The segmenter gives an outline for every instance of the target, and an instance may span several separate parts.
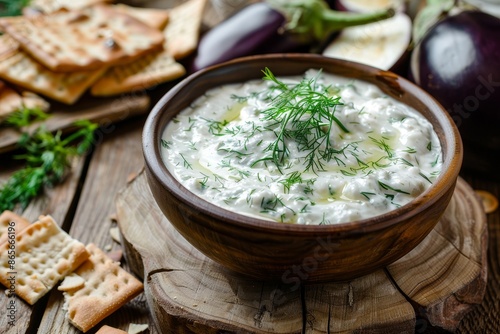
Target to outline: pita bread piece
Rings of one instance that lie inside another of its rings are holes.
[[[81,10],[69,11],[62,10],[47,15],[10,17],[0,19],[0,26],[19,43],[21,48],[31,56],[49,69],[56,72],[68,72],[98,69],[132,61],[149,53],[162,48],[164,38],[161,32],[128,15],[120,13],[113,9],[111,5],[95,5]]]
[[[165,38],[164,49],[173,57],[177,60],[186,57],[196,50],[198,44],[203,16],[203,15],[207,0],[190,0],[171,9],[169,22],[163,31]]]

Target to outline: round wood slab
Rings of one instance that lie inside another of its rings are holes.
[[[459,179],[453,198],[441,221],[422,243],[404,257],[387,267],[373,273],[348,282],[311,285],[301,285],[295,282],[268,282],[256,281],[229,271],[204,256],[179,235],[157,207],[148,187],[145,175],[141,171],[117,197],[117,212],[126,258],[135,273],[144,278],[145,294],[158,330],[163,333],[325,333],[413,333],[431,325],[453,331],[470,308],[481,302],[485,292],[487,273],[486,251],[487,247],[487,223],[482,204],[465,180]]]

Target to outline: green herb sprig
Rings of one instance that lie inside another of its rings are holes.
[[[45,112],[39,108],[32,108],[22,107],[22,108],[14,112],[7,117],[1,124],[7,126],[15,127],[16,128],[20,128],[31,124],[35,122],[46,120],[50,115]]]
[[[82,155],[90,149],[94,141],[94,131],[97,129],[98,125],[85,120],[74,123],[79,128],[75,132],[64,138],[60,132],[53,134],[42,127],[39,128],[31,135],[24,133],[19,142],[19,147],[26,152],[14,158],[26,161],[26,166],[12,174],[6,182],[0,185],[0,211],[9,210],[14,209],[16,205],[20,204],[23,209],[30,203],[30,201],[41,193],[45,187],[53,186],[60,182],[64,178],[65,174],[70,166],[71,158],[78,155]]]
[[[323,161],[329,161],[334,154],[339,154],[339,150],[335,149],[331,140],[331,131],[335,124],[345,133],[350,132],[339,119],[335,116],[336,108],[343,105],[339,97],[329,95],[329,88],[317,83],[317,78],[305,79],[297,84],[287,84],[277,79],[268,67],[263,70],[265,80],[272,81],[275,85],[274,89],[279,92],[276,96],[270,97],[270,107],[262,112],[265,120],[273,122],[272,127],[277,126],[278,130],[274,130],[276,138],[266,149],[271,152],[271,156],[264,159],[272,161],[279,168],[285,165],[289,154],[287,141],[295,141],[299,150],[307,153],[305,160],[306,170],[318,171],[323,169]]]

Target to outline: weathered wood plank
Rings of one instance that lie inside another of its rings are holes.
[[[163,333],[218,333],[222,331],[245,333],[281,333],[286,334],[301,333],[303,329],[300,290],[291,291],[282,283],[268,284],[239,276],[226,270],[207,258],[192,246],[175,230],[158,209],[146,184],[143,173],[129,185],[135,189],[131,192],[129,187],[119,196],[117,204],[118,221],[128,246],[132,246],[135,250],[128,249],[128,254],[140,253],[140,264],[135,266],[136,270],[143,270],[146,296],[158,326]],[[137,197],[137,193],[145,195],[141,198]],[[145,224],[135,224],[138,220]]]
[[[495,211],[487,215],[488,223],[488,251],[487,255],[488,265],[488,277],[485,295],[481,304],[476,306],[472,311],[467,314],[461,322],[457,330],[458,334],[493,333],[500,333],[500,298],[500,208]],[[479,189],[488,191],[500,199],[500,183],[487,179],[482,179],[477,175],[472,175],[464,177],[474,189]]]
[[[426,316],[431,325],[454,331],[466,313],[475,305],[479,304],[484,296],[486,285],[486,274],[487,230],[486,217],[482,207],[482,203],[477,199],[471,187],[462,180],[459,180],[453,197],[448,208],[434,230],[412,251],[396,262],[387,267],[389,272],[400,289],[412,300],[425,309]]]
[[[348,334],[364,329],[372,333],[410,334],[414,332],[416,319],[413,307],[398,290],[382,269],[373,273],[345,283],[337,283],[306,287],[307,322],[306,333],[325,333]]]
[[[426,308],[431,323],[443,328],[454,329],[471,304],[480,303],[484,290],[484,248],[485,218],[472,191],[461,179],[451,206],[432,234],[410,254],[389,267],[386,271],[379,271],[352,281],[343,283],[315,285],[295,288],[285,284],[270,286],[268,282],[254,282],[254,288],[247,291],[246,296],[254,296],[243,302],[239,295],[240,289],[234,287],[246,286],[245,279],[227,271],[206,258],[182,238],[168,222],[155,204],[145,180],[146,175],[142,174],[119,195],[117,203],[119,222],[130,260],[142,262],[134,267],[144,271],[147,300],[158,326],[166,326],[161,329],[168,333],[215,333],[220,330],[232,333],[293,333],[297,332],[314,333],[349,333],[359,331],[373,333],[411,333],[420,326],[413,305],[419,304]],[[257,325],[251,322],[261,318],[267,311],[270,315]],[[262,294],[273,296],[263,304]],[[258,307],[252,310],[249,299]],[[457,228],[445,226],[454,223]]]
[[[111,244],[111,250],[115,250],[121,247],[113,241],[108,230],[115,225],[109,217],[115,212],[115,197],[119,190],[124,187],[130,174],[139,171],[143,164],[141,140],[143,118],[130,120],[117,126],[113,132],[105,136],[104,140],[96,149],[91,160],[76,212],[70,230],[70,235],[86,244],[93,242],[102,249],[107,250]],[[55,290],[50,296],[49,301],[38,330],[39,333],[67,334],[80,332],[65,319],[65,313],[63,309],[63,296]],[[141,295],[104,320],[102,324],[98,324],[95,329],[105,324],[127,330],[130,323],[149,323],[149,315],[145,306],[144,296]],[[154,328],[150,328],[150,333],[155,333]]]

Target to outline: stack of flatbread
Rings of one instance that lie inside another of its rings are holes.
[[[33,0],[22,16],[0,18],[0,78],[4,83],[0,83],[0,100],[2,90],[27,91],[70,105],[78,101],[87,90],[92,96],[110,96],[150,88],[162,83],[176,79],[184,75],[186,71],[178,61],[193,52],[197,46],[206,0],[190,0],[170,9],[137,8],[121,4],[112,4],[107,0]]]

